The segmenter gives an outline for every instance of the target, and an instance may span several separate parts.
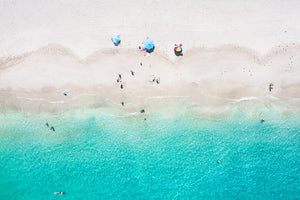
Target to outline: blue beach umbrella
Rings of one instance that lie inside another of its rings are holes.
[[[154,43],[152,39],[149,38],[145,40],[144,43],[144,47],[148,53],[151,53],[154,49],[155,45],[154,47]]]
[[[118,34],[113,34],[111,39],[115,46],[118,46],[120,44],[121,40],[120,39],[120,35]]]

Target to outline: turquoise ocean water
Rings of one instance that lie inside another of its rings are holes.
[[[0,199],[106,199],[298,199],[300,195],[300,161],[299,157],[300,131],[299,114],[285,115],[275,110],[270,110],[262,114],[266,122],[261,123],[260,119],[246,112],[235,110],[221,117],[204,117],[186,114],[172,117],[168,117],[153,113],[147,115],[146,122],[141,115],[133,116],[115,115],[104,113],[96,109],[85,109],[56,114],[31,114],[11,111],[0,114]],[[45,125],[45,121],[56,128],[55,132],[50,131]],[[54,191],[66,191],[65,195],[54,195]]]

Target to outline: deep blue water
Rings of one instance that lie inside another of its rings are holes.
[[[300,195],[300,161],[299,157],[300,131],[299,115],[292,115],[286,116],[279,113],[274,113],[264,115],[265,122],[261,124],[260,119],[245,112],[234,112],[221,117],[204,117],[188,115],[168,117],[153,114],[147,116],[147,120],[143,121],[143,116],[119,116],[102,113],[95,109],[91,109],[57,114],[29,114],[17,112],[0,113],[0,199],[138,199],[298,199]],[[55,132],[50,131],[44,124],[46,122],[55,127]],[[54,195],[54,191],[66,191],[65,195]]]

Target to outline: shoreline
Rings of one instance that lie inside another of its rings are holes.
[[[113,104],[117,105],[124,101],[126,105],[131,104],[141,108],[148,104],[146,99],[151,98],[184,96],[190,104],[204,105],[210,107],[225,105],[250,97],[255,98],[268,104],[271,101],[281,101],[296,108],[299,106],[300,92],[300,81],[299,77],[300,71],[300,45],[295,45],[283,48],[279,46],[274,48],[265,55],[260,55],[250,49],[233,45],[224,45],[218,48],[204,49],[199,48],[184,52],[184,57],[177,57],[173,56],[173,60],[157,51],[151,54],[146,54],[138,50],[121,48],[104,50],[95,52],[84,60],[80,59],[68,49],[61,46],[52,44],[30,53],[25,54],[21,57],[3,60],[0,65],[0,102],[2,109],[8,108],[38,112],[39,110],[43,111],[58,112],[71,108],[92,107],[107,105],[106,99],[110,99]],[[123,90],[116,81],[118,74],[122,74]],[[273,92],[268,91],[269,82],[275,83]],[[159,84],[151,81],[154,77],[161,79]],[[66,90],[70,94],[66,97],[61,94]],[[130,70],[135,72],[134,76],[130,75]],[[271,95],[274,99],[267,98]]]

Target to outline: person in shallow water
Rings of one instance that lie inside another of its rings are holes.
[[[140,109],[140,113],[144,113],[146,111],[144,109]]]
[[[50,129],[50,130],[55,131],[54,127],[52,125]]]
[[[122,100],[121,105],[124,106],[124,102]]]
[[[45,126],[49,127],[48,121],[47,123],[46,121]]]

